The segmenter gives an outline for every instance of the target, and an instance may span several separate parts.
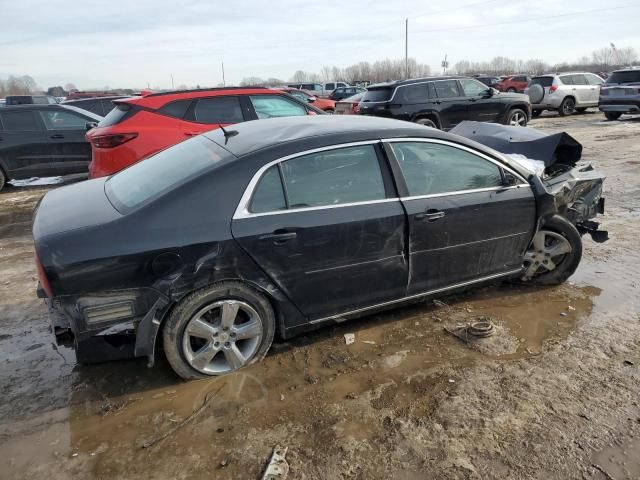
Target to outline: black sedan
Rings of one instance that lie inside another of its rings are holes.
[[[40,284],[39,295],[46,298],[55,330],[73,333],[78,360],[84,362],[131,356],[147,356],[152,364],[159,339],[171,365],[184,379],[223,374],[263,358],[277,333],[282,339],[351,317],[498,279],[514,278],[540,284],[563,283],[576,269],[581,257],[581,218],[559,216],[570,195],[563,189],[561,199],[555,197],[540,178],[495,151],[465,138],[406,122],[360,116],[316,117],[257,120],[203,134],[159,153],[111,177],[97,179],[53,190],[44,197],[36,212],[33,227]]]
[[[30,104],[15,106],[9,106],[0,110],[0,190],[8,180],[71,174],[87,172],[91,157],[91,148],[85,137],[88,123],[100,122],[102,117],[81,109],[70,106]]]

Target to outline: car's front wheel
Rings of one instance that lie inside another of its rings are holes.
[[[240,283],[232,282],[223,282],[195,292],[183,299],[173,310],[166,322],[163,332],[163,341],[166,357],[175,372],[184,379],[193,379],[221,375],[238,369],[262,359],[266,354],[273,341],[275,330],[275,319],[273,309],[265,296]]]
[[[574,273],[580,263],[582,252],[582,242],[580,234],[572,223],[560,216],[555,215],[548,220],[534,236],[530,246],[524,257],[524,264],[525,270],[522,280],[539,285],[556,285],[564,282]]]
[[[527,123],[527,114],[521,109],[516,108],[511,110],[510,110],[507,116],[506,125],[526,127]]]
[[[604,112],[605,114],[606,119],[612,121],[619,119],[622,114],[621,112]]]
[[[0,190],[2,190],[5,185],[6,181],[6,178],[2,169],[0,167]]]
[[[571,115],[574,113],[575,109],[575,101],[574,99],[570,97],[566,97],[562,102],[559,108],[559,112],[560,116],[566,116]]]

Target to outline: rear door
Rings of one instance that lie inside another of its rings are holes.
[[[458,80],[453,79],[449,80],[441,80],[432,82],[435,88],[437,98],[435,102],[438,106],[442,129],[449,129],[454,127],[462,121],[468,119],[470,102],[464,94]]]
[[[61,109],[38,110],[46,131],[46,139],[50,148],[50,161],[47,165],[47,176],[62,175],[86,172],[91,158],[91,147],[85,138],[87,122],[93,121],[74,112]]]
[[[36,176],[44,176],[48,170],[48,165],[51,160],[50,151],[41,120],[34,111],[22,107],[18,109],[0,109],[0,162],[10,178],[21,179]]]
[[[535,201],[530,187],[526,181],[513,172],[509,172],[510,182],[505,182],[502,166],[468,148],[442,141],[424,140],[389,140],[389,154],[398,165],[403,185],[399,185],[409,224],[409,258],[411,274],[408,295],[447,288],[451,286],[516,271],[521,268],[523,255],[531,239],[535,223]]]
[[[394,191],[387,165],[382,158],[378,141],[342,145],[309,151],[268,164],[257,173],[245,193],[232,222],[232,235],[265,272],[311,321],[316,320],[390,300],[401,298],[405,295],[408,273],[404,252],[405,244],[405,213]]]
[[[468,120],[472,120],[484,122],[488,122],[497,121],[504,113],[506,105],[499,100],[497,96],[489,95],[488,87],[479,81],[472,79],[460,79],[460,83],[464,92],[465,96],[469,102],[468,107]]]

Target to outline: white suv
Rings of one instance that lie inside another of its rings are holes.
[[[604,82],[602,78],[594,74],[586,72],[573,72],[558,74],[550,74],[533,77],[525,91],[529,96],[532,106],[532,113],[534,117],[538,116],[545,110],[557,110],[561,116],[570,115],[575,111],[582,112],[589,108],[598,106],[600,87]]]

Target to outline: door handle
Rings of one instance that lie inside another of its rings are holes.
[[[294,232],[281,230],[279,229],[270,234],[266,234],[259,237],[259,240],[272,240],[274,244],[278,245],[283,244],[287,242],[296,238],[298,233]]]
[[[445,216],[445,211],[439,211],[435,209],[429,209],[422,213],[417,214],[413,217],[417,220],[425,220],[429,222],[437,221]]]
[[[63,139],[65,138],[64,135],[60,134],[55,134],[50,136],[50,139]]]

